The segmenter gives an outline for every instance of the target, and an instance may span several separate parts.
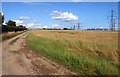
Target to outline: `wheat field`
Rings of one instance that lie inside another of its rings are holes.
[[[118,70],[120,69],[116,68],[119,66],[118,59],[118,32],[116,31],[97,31],[73,30],[31,30],[27,38],[27,42],[29,46],[41,53],[44,54],[52,59],[73,71],[77,72],[79,74],[100,74],[116,74],[114,75],[118,74]]]

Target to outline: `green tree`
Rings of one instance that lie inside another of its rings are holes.
[[[0,12],[0,24],[2,21],[2,16]]]
[[[72,30],[68,28],[67,28],[63,28],[63,30]]]
[[[2,15],[1,11],[0,14],[0,23],[3,23],[4,21],[4,15]]]
[[[6,24],[9,26],[16,26],[16,22],[15,22],[11,20],[9,20]]]
[[[2,24],[4,21],[4,14],[2,17]]]

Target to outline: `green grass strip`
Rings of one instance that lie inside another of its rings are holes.
[[[12,45],[21,37],[18,37],[16,38],[9,43],[11,45]]]

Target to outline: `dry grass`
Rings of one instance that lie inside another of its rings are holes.
[[[80,73],[91,74],[113,74],[117,73],[116,70],[117,72],[116,66],[118,66],[118,32],[108,31],[86,31],[68,30],[32,30],[31,29],[30,34],[28,37],[28,42],[30,46],[39,51],[41,51],[47,55],[53,58],[58,60],[59,59],[61,63],[67,66],[71,69],[76,71]]]
[[[94,57],[95,56],[103,56],[115,62],[112,63],[118,63],[118,53],[117,55],[118,49],[118,32],[108,31],[76,31],[78,30],[74,31],[76,30],[70,31],[72,30],[64,31],[66,30],[60,31],[55,31],[57,30],[52,31],[48,30],[35,30],[31,31],[31,32],[40,37],[51,38],[51,39],[64,41],[64,40],[72,42],[72,45],[67,47],[66,48],[73,52],[75,52],[79,53],[83,55],[89,55]],[[81,45],[77,45],[75,44],[80,42],[82,42],[82,45],[85,46],[86,46],[86,51],[82,51],[84,50],[80,48],[82,47],[78,47]]]
[[[1,37],[0,42],[1,42],[11,38],[20,34],[24,33],[26,31],[19,31],[17,32],[7,32],[0,35],[0,39]]]

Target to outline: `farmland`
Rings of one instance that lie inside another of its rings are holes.
[[[116,31],[87,31],[69,30],[31,30],[28,35],[27,38],[27,44],[33,49],[39,52],[39,53],[64,66],[72,71],[74,71],[79,74],[94,75],[98,74],[99,75],[117,75],[118,73],[118,57],[119,57],[117,53],[118,53],[118,32]]]

